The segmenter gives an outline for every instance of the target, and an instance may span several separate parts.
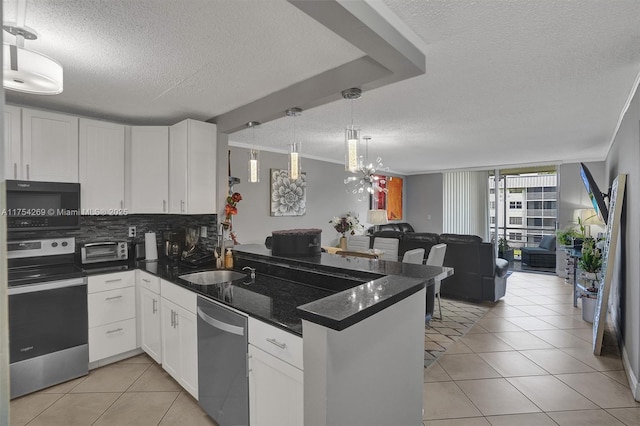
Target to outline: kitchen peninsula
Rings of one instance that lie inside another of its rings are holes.
[[[180,278],[190,271],[183,267],[149,263],[137,264],[140,269],[249,316],[250,399],[252,424],[267,424],[272,413],[297,412],[300,417],[280,424],[300,424],[304,414],[304,424],[323,425],[335,424],[368,425],[384,424],[417,425],[421,423],[423,374],[425,297],[427,291],[433,292],[434,276],[453,273],[452,269],[357,258],[345,258],[324,253],[316,256],[301,258],[274,256],[263,245],[240,245],[233,248],[235,270],[244,272],[242,278],[216,285],[199,285]],[[279,362],[279,374],[264,376],[259,371],[270,370],[269,362]],[[254,279],[247,267],[256,270]],[[266,385],[261,389],[261,376]]]

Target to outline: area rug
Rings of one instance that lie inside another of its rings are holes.
[[[429,322],[425,324],[425,343],[424,364],[425,368],[435,361],[441,355],[454,343],[468,331],[474,324],[486,314],[492,305],[489,303],[474,303],[442,298],[442,320],[433,317]],[[436,299],[434,313],[438,313],[437,301]]]

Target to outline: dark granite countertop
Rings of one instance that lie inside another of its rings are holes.
[[[444,273],[449,275],[454,272],[449,268],[443,268],[353,257],[349,258],[323,253],[319,256],[303,258],[291,258],[274,256],[262,245],[240,245],[234,247],[235,269],[239,271],[245,266],[253,266],[257,271],[255,282],[248,277],[222,284],[205,285],[194,284],[179,278],[183,274],[216,269],[211,265],[200,268],[191,268],[163,261],[151,262],[141,261],[84,268],[88,275],[101,274],[139,269],[154,275],[298,335],[302,335],[302,318],[336,330],[341,330],[362,320],[434,283],[434,277]]]
[[[270,250],[261,245],[242,245],[234,247],[234,256],[240,265],[249,264],[255,267],[261,263],[267,267],[274,264],[286,265],[292,276],[301,276],[313,274],[328,277],[348,276],[352,279],[352,283],[359,279],[362,283],[345,288],[348,282],[341,288],[331,288],[337,292],[324,298],[299,306],[297,310],[301,318],[337,330],[342,330],[392,305],[425,287],[433,285],[435,277],[443,275],[447,276],[453,274],[453,269],[355,257],[345,257],[323,253],[317,256],[296,258],[273,256]],[[323,285],[320,281],[314,285]]]

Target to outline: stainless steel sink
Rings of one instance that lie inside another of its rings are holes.
[[[246,274],[228,270],[215,270],[213,271],[206,271],[182,275],[179,276],[179,278],[198,285],[211,285],[223,283],[245,278]]]

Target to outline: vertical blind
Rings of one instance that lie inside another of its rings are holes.
[[[481,236],[484,241],[488,240],[488,171],[478,172],[451,172],[443,173],[443,233],[467,234]]]

